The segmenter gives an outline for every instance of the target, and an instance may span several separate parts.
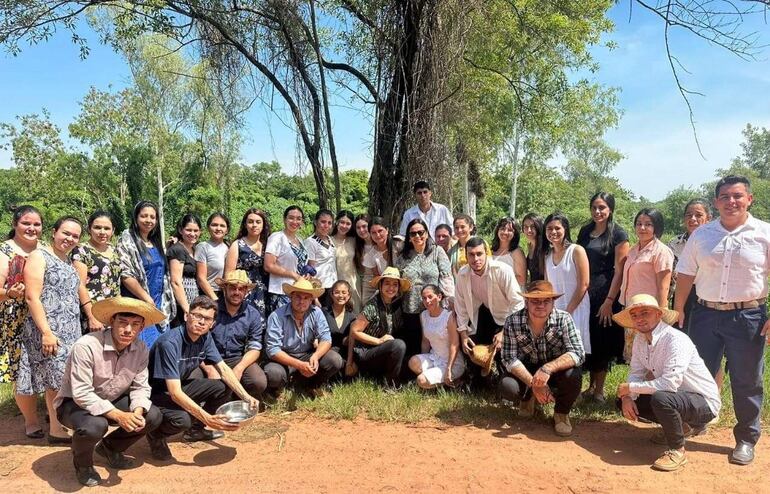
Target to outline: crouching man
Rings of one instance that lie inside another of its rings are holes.
[[[90,487],[100,484],[101,478],[93,467],[93,451],[105,458],[110,466],[117,469],[132,468],[133,460],[124,455],[125,451],[140,438],[160,425],[162,418],[160,411],[150,401],[151,389],[148,383],[148,350],[143,341],[136,339],[143,328],[164,321],[165,315],[147,302],[129,298],[117,297],[95,302],[92,308],[93,316],[108,327],[103,330],[84,335],[75,343],[67,360],[61,386],[54,404],[59,421],[73,431],[72,444],[73,461],[77,478],[82,485]],[[107,435],[108,425],[118,425],[117,429]]]
[[[222,358],[210,333],[216,317],[217,303],[205,296],[199,296],[194,299],[185,318],[185,325],[176,327],[162,334],[151,348],[149,363],[150,382],[152,389],[152,399],[163,415],[163,421],[157,429],[147,435],[153,457],[158,460],[171,460],[173,457],[167,443],[167,438],[184,430],[184,440],[189,442],[211,440],[224,436],[223,431],[235,431],[238,426],[227,421],[225,416],[213,414],[219,407],[231,399],[232,392],[256,410],[259,402],[245,390],[236,376]],[[203,364],[213,365],[222,379],[196,378],[194,373]]]
[[[642,417],[661,424],[664,436],[655,442],[666,444],[668,448],[651,466],[655,469],[665,471],[676,471],[687,463],[684,446],[686,438],[703,433],[708,423],[719,413],[721,402],[716,384],[689,337],[684,333],[668,325],[677,320],[677,312],[659,308],[656,298],[646,294],[640,294],[631,298],[625,309],[612,317],[621,326],[634,328],[636,332],[627,383],[620,384],[617,391],[618,405],[627,419],[635,421]]]

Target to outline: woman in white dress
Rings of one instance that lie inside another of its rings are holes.
[[[526,286],[527,276],[527,259],[519,245],[521,233],[518,223],[513,217],[505,217],[499,220],[494,231],[494,237],[492,243],[492,250],[494,259],[508,264],[513,269],[516,279],[521,287]]]
[[[409,367],[417,376],[417,385],[424,389],[430,389],[442,384],[453,386],[465,371],[465,362],[461,351],[459,351],[460,345],[454,314],[441,306],[443,295],[437,285],[429,284],[423,287],[421,295],[424,304],[427,309],[421,313],[420,318],[423,330],[422,343],[422,353],[413,356],[409,361]]]
[[[545,218],[545,234],[544,245],[546,246],[545,277],[553,286],[554,290],[565,295],[555,301],[555,307],[570,313],[581,336],[585,353],[590,355],[591,349],[589,330],[590,308],[590,302],[587,292],[589,284],[589,266],[587,254],[581,245],[572,244],[568,219],[561,213],[554,213]]]
[[[337,279],[347,281],[349,285],[350,304],[352,305],[354,313],[359,313],[361,306],[361,299],[360,286],[358,272],[355,260],[356,244],[356,234],[353,227],[354,221],[353,213],[347,210],[340,210],[335,217],[335,225],[331,235],[336,248],[335,257],[336,263]]]

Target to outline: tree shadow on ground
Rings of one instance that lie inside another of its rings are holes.
[[[621,466],[650,465],[666,448],[651,442],[652,436],[661,430],[656,426],[638,426],[627,422],[618,414],[612,415],[606,414],[604,420],[590,418],[586,419],[571,417],[574,433],[569,437],[561,437],[554,434],[551,413],[552,407],[538,411],[533,418],[525,419],[517,416],[517,409],[498,403],[464,403],[454,409],[442,411],[436,414],[436,419],[451,425],[464,425],[491,431],[492,435],[496,437],[513,439],[524,436],[531,440],[548,443],[571,442],[591,453],[607,464]],[[687,442],[686,450],[728,455],[733,448],[708,443],[708,435]],[[612,409],[606,405],[590,405],[599,414],[589,413],[588,407],[577,407],[578,413],[573,409],[573,415],[592,417],[599,416]]]

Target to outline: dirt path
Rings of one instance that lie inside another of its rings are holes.
[[[243,492],[412,492],[574,492],[751,492],[755,494],[770,491],[766,473],[770,464],[770,452],[766,439],[757,447],[757,460],[748,468],[729,465],[726,458],[733,444],[731,430],[715,430],[688,443],[689,464],[680,473],[655,473],[649,466],[661,449],[648,441],[653,430],[622,423],[577,423],[572,439],[557,438],[543,419],[530,421],[513,420],[498,427],[454,426],[438,423],[412,425],[354,421],[330,422],[307,416],[282,417],[261,417],[248,428],[214,443],[199,443],[193,446],[178,442],[170,444],[177,463],[162,465],[151,459],[144,439],[128,451],[144,463],[132,470],[117,472],[97,460],[97,468],[110,492],[146,492],[150,493],[205,492],[228,494]],[[18,419],[0,419],[0,486],[4,492],[78,491],[80,487],[74,477],[68,448],[40,446],[20,437],[21,423]]]

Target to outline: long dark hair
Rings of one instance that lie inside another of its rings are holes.
[[[410,233],[409,233],[412,227],[417,224],[422,225],[425,231],[426,241],[425,249],[423,253],[427,256],[431,253],[435,245],[429,233],[429,230],[425,221],[420,218],[415,218],[408,223],[406,230],[406,238],[402,252],[402,256],[408,259],[412,258],[416,253],[413,246]]]
[[[393,238],[387,223],[384,218],[377,216],[373,216],[371,220],[368,225],[370,234],[371,235],[372,226],[378,225],[384,228],[388,229],[388,235],[386,241],[386,254],[388,258],[388,264],[393,265],[397,253],[395,252]],[[372,239],[372,243],[374,246],[374,242]],[[373,247],[376,248],[376,245]]]
[[[549,223],[553,221],[557,221],[561,224],[565,231],[564,238],[562,242],[563,246],[566,247],[572,243],[569,221],[567,217],[562,213],[557,211],[551,214],[545,219],[544,224],[543,233],[540,240],[538,240],[544,244],[544,252],[546,256],[552,252],[553,248],[551,244],[547,239],[546,230]]]
[[[218,217],[222,219],[226,223],[227,231],[228,236],[230,232],[231,226],[231,222],[229,216],[223,212],[217,211],[210,214],[206,222],[206,227],[210,228],[213,221]],[[229,241],[227,235],[223,241],[225,244],[229,246]]]
[[[589,207],[593,209],[593,202],[599,199],[606,203],[610,212],[607,221],[606,231],[599,237],[600,241],[600,247],[602,255],[607,255],[613,247],[615,233],[617,226],[614,221],[615,199],[612,194],[604,192],[598,192],[592,196],[589,202]],[[590,241],[590,234],[595,227],[595,221],[592,219],[578,231],[577,243],[585,247]]]
[[[536,213],[530,212],[525,215],[522,219],[522,232],[523,230],[524,224],[527,220],[531,221],[536,231],[535,237],[536,239],[536,244],[534,249],[528,248],[527,255],[528,259],[534,259],[538,266],[539,273],[544,273],[544,260],[545,256],[544,251],[544,246],[541,238],[544,234],[544,225],[542,217]]]
[[[363,267],[362,263],[364,255],[364,250],[366,246],[366,241],[357,234],[357,223],[364,220],[367,224],[367,231],[371,222],[371,218],[366,212],[355,216],[351,229],[354,233],[355,237],[355,250],[354,261],[356,266],[359,271],[363,271]]]
[[[271,233],[271,227],[266,213],[258,208],[250,208],[244,213],[236,239],[246,238],[248,234],[247,221],[249,216],[254,214],[260,217],[263,222],[263,227],[259,237],[259,239],[262,245],[263,254],[266,246],[267,239]]]
[[[15,228],[18,224],[19,220],[25,215],[31,213],[37,214],[41,220],[41,226],[44,227],[42,215],[38,209],[33,206],[29,205],[20,205],[22,206],[12,207],[10,209],[13,214],[12,217],[12,227],[10,231],[7,236],[7,239],[13,239],[15,236]]]
[[[352,237],[356,235],[355,229],[354,216],[352,212],[348,210],[340,210],[337,214],[335,218],[335,223],[331,235],[333,237],[337,234],[338,228],[338,221],[344,217],[347,218],[351,221],[351,228],[347,231],[346,237]]]
[[[157,207],[152,201],[141,200],[135,205],[131,220],[130,230],[131,237],[141,256],[149,261],[151,259],[149,253],[145,244],[141,237],[138,221],[138,217],[142,209],[147,208],[153,208],[156,214],[156,226],[148,233],[148,239],[158,251],[164,263],[164,269],[167,269],[167,262],[161,237],[159,212]]]
[[[492,243],[492,250],[494,254],[500,247],[500,241],[498,235],[499,230],[505,226],[510,225],[514,232],[513,237],[510,243],[508,251],[511,252],[518,248],[519,246],[521,235],[521,230],[516,219],[511,217],[503,217],[498,222],[495,228]]]
[[[190,223],[195,223],[202,231],[202,223],[200,218],[196,214],[192,213],[187,213],[180,218],[176,225],[175,232],[175,236],[179,239],[179,243],[183,241],[183,231],[186,226]]]

